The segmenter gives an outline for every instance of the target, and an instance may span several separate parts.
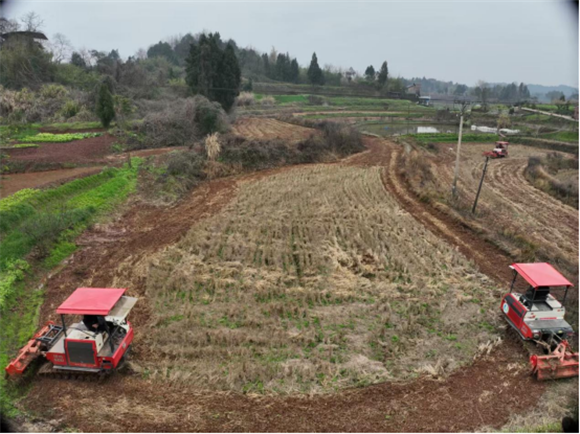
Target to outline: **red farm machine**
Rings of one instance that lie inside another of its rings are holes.
[[[514,273],[509,293],[504,296],[501,302],[501,310],[508,323],[512,326],[523,340],[533,341],[543,348],[546,354],[531,356],[532,373],[540,380],[575,377],[579,376],[579,354],[572,351],[569,340],[574,334],[572,327],[564,320],[565,309],[563,305],[565,301],[569,288],[573,286],[570,282],[548,263],[515,263],[510,266]],[[521,294],[513,291],[518,275],[522,277],[529,286],[525,293]],[[556,288],[564,288],[564,296],[560,302],[551,293]]]
[[[497,141],[495,144],[495,148],[491,151],[487,151],[483,153],[483,156],[488,157],[493,159],[500,158],[504,158],[508,156],[508,150],[509,142],[505,141]]]
[[[47,362],[39,369],[38,374],[53,376],[98,377],[118,369],[124,361],[133,340],[133,328],[126,318],[138,299],[122,295],[127,289],[111,288],[78,288],[59,306],[56,312],[61,318],[61,325],[50,321],[25,345],[5,369],[6,373],[12,377],[19,377],[36,358],[43,357]],[[80,321],[67,324],[65,319],[67,315],[83,316]]]

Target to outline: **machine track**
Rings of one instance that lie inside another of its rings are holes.
[[[112,373],[112,371],[102,371],[98,373],[79,371],[65,371],[54,368],[54,365],[50,362],[46,362],[38,369],[37,375],[43,378],[71,380],[77,380],[87,382],[97,382],[102,381],[109,377]]]

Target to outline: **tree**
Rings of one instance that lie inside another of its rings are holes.
[[[553,101],[560,100],[563,95],[564,95],[562,92],[558,91],[551,91],[546,93],[546,97],[551,101]]]
[[[488,85],[485,81],[481,80],[479,80],[475,89],[475,93],[477,97],[481,99],[483,111],[487,111],[487,103],[489,96],[489,89]]]
[[[151,46],[147,51],[147,58],[159,57],[163,57],[173,64],[177,64],[178,62],[177,58],[174,52],[169,43],[160,41],[160,42]]]
[[[44,22],[39,15],[34,12],[29,12],[21,17],[20,20],[22,23],[24,31],[36,32],[43,26]]]
[[[298,82],[300,72],[298,63],[296,58],[295,58],[291,61],[290,66],[290,74],[289,81],[296,83]]]
[[[388,77],[388,66],[386,61],[384,61],[382,65],[378,74],[378,86],[382,88],[387,83]]]
[[[370,81],[374,81],[375,80],[376,72],[373,66],[371,65],[366,68],[365,73],[366,78]]]
[[[457,96],[462,96],[467,92],[468,88],[467,86],[462,84],[458,84],[455,89],[453,93]]]
[[[241,80],[241,71],[232,45],[228,43],[223,53],[223,55],[217,75],[217,82],[218,88],[215,93],[216,99],[227,112],[234,106],[235,98],[239,95]]]
[[[70,42],[66,36],[60,33],[56,33],[48,45],[50,50],[53,55],[53,59],[56,63],[60,63],[69,57],[72,50],[72,46]]]
[[[43,83],[52,81],[55,73],[55,65],[52,61],[52,54],[46,51],[42,45],[29,38],[11,38],[3,42],[0,51],[0,84],[6,87],[18,89],[25,87],[34,88],[38,87]]]
[[[209,100],[218,101],[225,110],[230,110],[239,92],[241,81],[241,72],[233,45],[228,43],[223,51],[220,47],[221,42],[219,33],[200,35],[198,43],[190,45],[190,53],[186,61],[186,81],[192,92],[206,96]]]
[[[97,97],[96,106],[95,111],[100,120],[103,127],[108,128],[108,127],[115,116],[115,112],[114,101],[113,96],[109,89],[109,85],[103,81],[100,85]]]
[[[77,52],[73,52],[71,58],[71,64],[72,64],[80,68],[86,69],[87,65],[85,59]]]
[[[310,83],[316,85],[324,85],[324,76],[322,70],[318,64],[318,60],[316,54],[317,53],[313,53],[310,65],[307,74]]]

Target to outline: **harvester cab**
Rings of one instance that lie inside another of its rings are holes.
[[[508,150],[509,142],[505,141],[499,141],[495,143],[495,148],[491,151],[484,152],[483,155],[484,156],[491,158],[504,158],[508,156]]]
[[[570,282],[548,263],[515,263],[510,266],[514,273],[509,293],[504,296],[501,303],[501,310],[508,323],[513,327],[522,339],[536,341],[548,351],[547,355],[533,355],[530,360],[534,374],[540,379],[563,378],[578,376],[579,354],[572,352],[568,341],[574,333],[573,329],[564,319],[565,311],[564,304],[569,288],[573,286]],[[530,285],[524,293],[518,293],[514,291],[514,286],[519,275]],[[561,301],[557,300],[552,293],[555,288],[564,288],[564,294]]]
[[[133,340],[133,328],[126,318],[138,299],[122,295],[127,289],[113,288],[77,288],[58,308],[56,312],[60,315],[61,323],[48,322],[19,352],[16,358],[12,360],[5,370],[8,375],[15,376],[22,374],[32,361],[39,357],[46,357],[47,363],[39,370],[40,374],[51,373],[100,374],[111,372],[119,367],[128,351]],[[66,318],[71,315],[80,316],[81,321],[67,323]]]

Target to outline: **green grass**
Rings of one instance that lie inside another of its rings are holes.
[[[408,134],[403,137],[411,138],[420,143],[425,144],[431,142],[457,142],[458,138],[458,134],[450,133],[426,133],[422,134]],[[498,140],[498,136],[495,134],[462,134],[462,142],[494,142]]]
[[[90,121],[86,122],[82,122],[62,123],[52,123],[44,125],[43,127],[48,129],[61,130],[74,130],[89,129],[93,129],[102,128],[101,122],[96,121]]]
[[[0,364],[3,369],[9,361],[34,333],[37,327],[38,310],[43,300],[42,291],[37,290],[37,275],[50,270],[76,250],[75,239],[93,222],[121,203],[135,190],[140,159],[134,158],[132,168],[109,168],[96,175],[70,182],[59,187],[43,191],[31,189],[23,190],[0,201],[0,249],[2,253],[0,260]],[[0,380],[0,410],[5,414],[11,414],[15,411],[11,402],[21,391],[12,386],[1,375]],[[42,245],[48,249],[45,256],[40,262],[30,259],[29,254]],[[49,225],[63,213],[67,214],[66,225],[54,226]],[[46,243],[45,230],[50,237]]]
[[[40,147],[40,145],[32,143],[21,143],[17,144],[11,145],[1,148],[4,149],[17,149],[32,148],[36,148]]]
[[[102,133],[66,133],[62,134],[44,133],[38,133],[37,135],[25,137],[19,140],[26,143],[39,142],[45,142],[56,143],[69,142],[71,141],[100,136]]]
[[[409,113],[403,112],[363,113],[349,113],[338,112],[334,113],[316,114],[311,114],[303,116],[306,119],[327,119],[349,117],[354,117],[367,118],[371,117],[388,118],[398,117],[401,118],[418,118],[424,115],[421,113],[415,113],[413,112]]]
[[[576,131],[559,131],[555,132],[542,134],[541,133],[540,138],[552,140],[572,142],[579,142],[579,133]]]

